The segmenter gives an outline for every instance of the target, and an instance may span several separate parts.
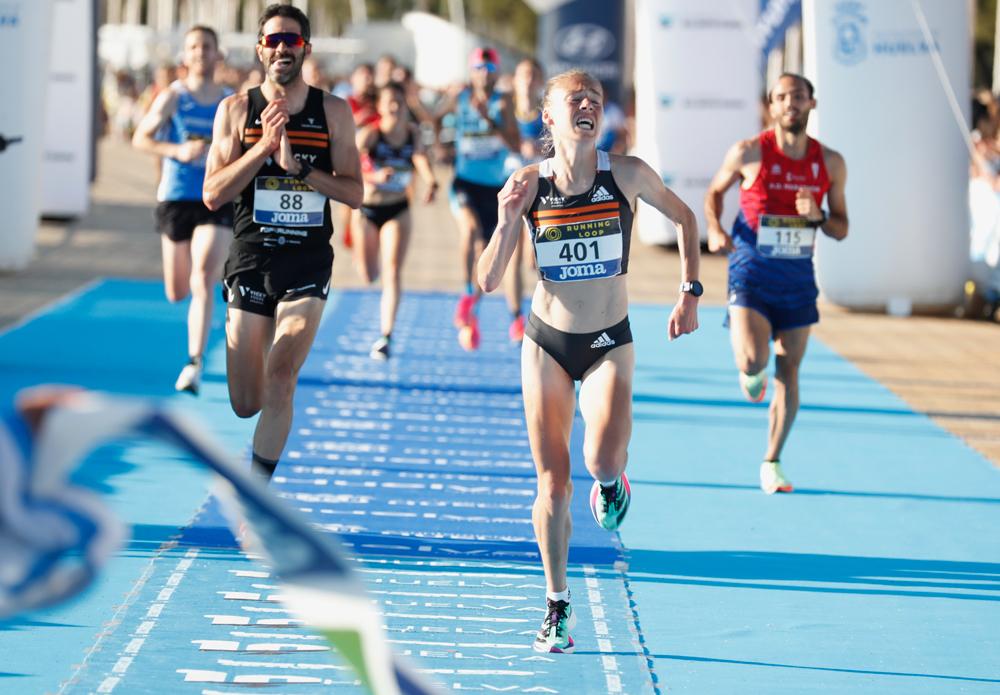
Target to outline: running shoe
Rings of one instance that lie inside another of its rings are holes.
[[[473,311],[478,298],[475,294],[467,294],[461,296],[458,301],[456,307],[453,320],[456,328],[461,328],[469,325],[470,321],[473,317]]]
[[[181,371],[175,383],[175,390],[179,392],[188,392],[194,395],[198,395],[200,384],[200,379],[202,370],[200,364],[188,363]]]
[[[523,315],[519,314],[512,321],[509,327],[509,337],[512,343],[521,343],[523,340],[525,332],[525,323]]]
[[[592,513],[598,525],[609,531],[613,531],[619,528],[625,517],[630,505],[631,493],[629,481],[623,471],[613,486],[604,487],[596,480],[592,487],[590,497],[590,505]]]
[[[778,461],[765,461],[761,464],[760,471],[760,485],[762,490],[767,494],[773,494],[777,492],[786,493],[791,493],[794,489],[791,483],[784,477],[783,472]]]
[[[741,389],[744,395],[750,402],[759,403],[764,399],[767,387],[767,375],[766,370],[761,370],[759,373],[749,375],[740,372],[739,379]]]
[[[533,648],[535,652],[556,653],[573,653],[575,646],[574,641],[568,632],[576,626],[576,617],[568,601],[555,601],[547,599],[546,615],[533,643]]]
[[[390,342],[388,338],[383,335],[372,344],[369,355],[373,359],[381,361],[388,361],[390,354]]]
[[[474,351],[478,349],[480,345],[480,333],[477,318],[471,314],[468,323],[459,329],[458,340],[462,348],[467,351]]]

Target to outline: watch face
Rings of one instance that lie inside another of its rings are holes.
[[[685,282],[681,284],[681,291],[689,293],[697,298],[703,295],[703,287],[701,283],[697,281]]]

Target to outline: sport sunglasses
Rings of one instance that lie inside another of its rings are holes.
[[[276,48],[283,42],[287,47],[296,48],[304,46],[306,42],[304,38],[301,34],[290,32],[279,32],[263,35],[260,39],[260,45],[272,49]]]

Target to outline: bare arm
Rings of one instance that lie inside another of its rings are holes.
[[[324,98],[324,106],[331,137],[330,151],[333,168],[332,173],[313,168],[303,180],[320,194],[356,209],[363,203],[363,186],[360,159],[355,139],[355,125],[350,109],[345,100],[327,94]],[[300,172],[301,168],[296,159],[282,163],[279,159],[279,164],[294,176]]]
[[[710,183],[704,199],[704,212],[706,219],[709,250],[715,252],[721,250],[732,251],[732,240],[729,234],[724,231],[721,225],[721,219],[724,195],[731,186],[742,178],[741,171],[753,146],[752,141],[740,141],[733,145],[727,153],[721,167],[715,175]]]
[[[242,151],[241,136],[241,125],[247,114],[248,100],[245,93],[228,97],[218,107],[213,128],[213,139],[209,152],[203,189],[203,201],[209,209],[214,210],[235,199],[250,183],[268,156],[275,150],[288,118],[286,113],[274,105],[278,102],[271,102],[261,115],[261,119],[264,132],[260,140],[245,152]]]
[[[359,153],[359,161],[369,156],[370,149],[374,144],[377,131],[377,126],[373,125],[369,125],[362,128],[358,129],[356,136],[356,143]],[[379,170],[375,170],[373,167],[368,170],[362,169],[362,176],[363,182],[374,185],[385,182],[388,178],[383,171],[381,174]]]
[[[150,108],[137,127],[132,139],[132,145],[138,150],[162,157],[172,158],[181,161],[190,161],[202,155],[207,147],[205,143],[198,141],[182,144],[159,141],[155,139],[156,134],[166,125],[177,108],[178,94],[174,89],[164,89],[155,99]]]
[[[845,195],[847,174],[846,163],[843,157],[838,152],[831,150],[826,150],[825,154],[827,168],[832,182],[827,194],[829,213],[827,221],[821,225],[822,231],[828,236],[839,241],[847,237],[849,225]]]
[[[700,261],[700,240],[695,214],[679,197],[663,184],[661,177],[644,161],[635,157],[613,157],[612,161],[624,171],[623,180],[627,182],[629,189],[634,190],[637,198],[649,204],[673,222],[678,228],[678,247],[681,265],[681,277],[685,282],[698,280]],[[697,329],[697,297],[687,292],[683,292],[671,314],[668,325],[668,335],[671,340]]]
[[[500,123],[494,124],[497,128],[499,134],[507,147],[512,152],[517,154],[520,150],[520,134],[514,113],[512,102],[507,96],[502,100],[501,111],[501,119]]]
[[[448,88],[438,102],[434,109],[433,116],[433,120],[439,129],[442,118],[456,109],[458,95],[465,89],[465,85],[455,84]]]
[[[521,168],[510,177],[498,195],[498,225],[489,243],[480,257],[477,267],[477,279],[484,292],[492,292],[499,286],[521,235],[523,222],[522,216],[537,192],[538,184],[537,165]]]
[[[424,203],[429,203],[433,201],[437,192],[439,185],[430,163],[424,147],[421,141],[419,128],[412,126],[411,129],[414,138],[415,148],[412,157],[414,168],[426,184],[426,191],[423,199]]]

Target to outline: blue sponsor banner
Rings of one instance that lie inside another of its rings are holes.
[[[607,100],[621,102],[622,90],[624,27],[624,2],[593,2],[589,0],[572,0],[539,16],[538,57],[548,76],[573,68],[581,68],[602,81]]]
[[[761,50],[762,60],[766,62],[767,56],[774,48],[783,44],[785,32],[792,26],[801,21],[802,14],[801,7],[801,0],[760,0],[760,13],[754,28],[754,36]]]

